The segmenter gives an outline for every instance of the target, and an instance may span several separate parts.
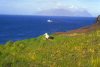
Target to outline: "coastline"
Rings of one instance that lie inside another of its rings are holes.
[[[60,35],[63,34],[75,34],[73,33],[79,34],[84,33],[95,32],[96,30],[100,30],[100,15],[99,15],[94,22],[95,23],[89,26],[85,26],[81,28],[79,28],[75,30],[71,30],[67,32],[56,32],[55,34],[59,35],[60,33]]]
[[[97,24],[93,24],[89,26],[85,26],[77,29],[75,30],[70,30],[66,32],[59,32],[53,33],[57,35],[66,34],[74,34],[75,33],[80,34],[84,33],[95,32],[96,30],[100,30],[100,24],[99,23]]]
[[[72,36],[68,35],[60,35],[50,34],[55,38],[51,40],[46,40],[44,36],[40,36],[36,38],[33,38],[25,40],[19,40],[15,42],[8,42],[2,46],[0,46],[0,67],[2,67],[2,64],[5,67],[17,67],[15,66],[24,67],[35,67],[33,66],[40,67],[67,67],[65,66],[70,67],[88,67],[92,66],[91,67],[95,65],[96,66],[100,65],[99,63],[100,61],[100,53],[99,55],[100,47],[100,30],[97,29],[100,29],[100,23],[95,23],[95,24],[81,28],[77,29],[79,30],[74,30],[74,32],[69,31],[70,35],[72,33],[78,33],[80,32],[76,32],[81,30],[80,34],[81,33],[85,32],[89,32],[89,33],[77,35],[72,34]],[[97,32],[92,32],[92,31],[96,31]],[[83,31],[84,30],[86,31]],[[97,62],[94,62],[95,61]]]

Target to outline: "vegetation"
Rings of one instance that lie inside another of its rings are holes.
[[[64,35],[53,35],[55,34],[51,35],[54,36],[54,40],[45,40],[44,36],[38,36],[40,37],[24,40],[20,40],[15,42],[11,42],[11,41],[6,43],[6,44],[2,46],[1,44],[0,49],[0,67],[99,67],[100,65],[100,29],[99,31],[93,32],[90,33],[77,35],[78,34]]]

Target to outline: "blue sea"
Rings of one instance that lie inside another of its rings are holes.
[[[94,23],[95,17],[73,17],[59,16],[60,17],[56,16],[26,16],[22,15],[24,16],[16,15],[0,15],[0,44],[3,44],[10,40],[14,41],[19,40],[23,40],[29,38],[35,38],[39,36],[44,34],[45,32],[49,32],[47,33],[51,34],[55,32],[63,32],[71,30],[74,30],[81,27],[90,25]],[[48,20],[52,20],[52,22],[51,23],[46,21]]]

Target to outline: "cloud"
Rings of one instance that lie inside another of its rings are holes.
[[[76,8],[79,8],[73,5],[72,5],[68,7],[71,8],[78,9]]]
[[[12,10],[14,10],[18,11],[20,13],[21,12],[22,14],[23,11],[27,11],[27,13],[30,12],[28,13],[33,12],[34,14],[34,12],[48,9],[59,8],[71,9],[84,8],[86,9],[92,13],[94,13],[98,12],[99,15],[99,10],[100,10],[99,8],[100,4],[100,0],[0,0],[0,13],[2,13],[7,12],[5,13],[10,12],[11,12],[12,15],[13,13],[16,14],[15,11]]]

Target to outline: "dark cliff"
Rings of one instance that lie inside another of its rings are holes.
[[[100,14],[96,19],[94,24],[100,24]]]

